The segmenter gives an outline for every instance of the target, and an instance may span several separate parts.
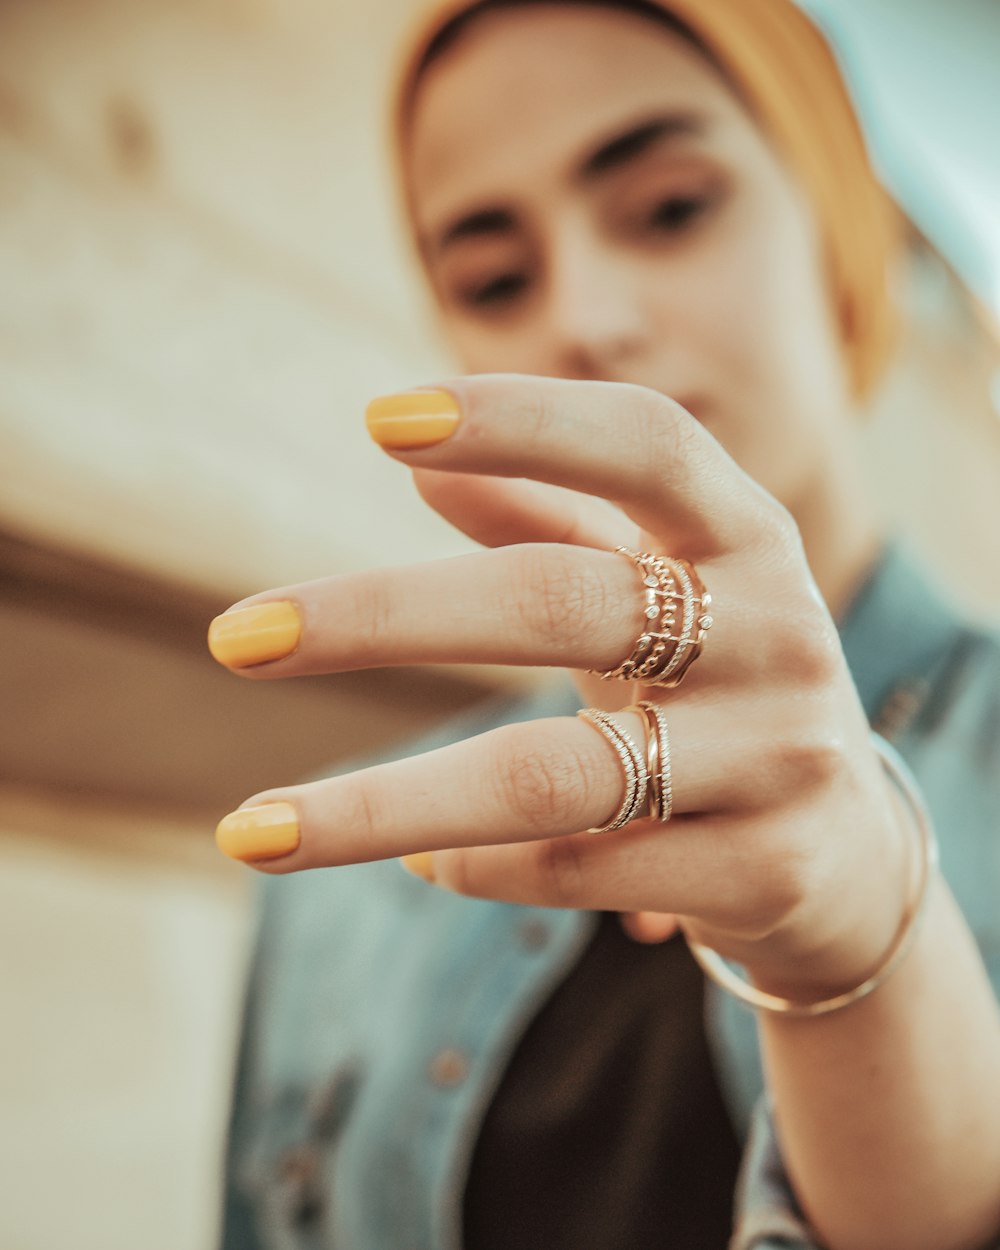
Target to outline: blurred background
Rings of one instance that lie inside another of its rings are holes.
[[[372,448],[361,421],[368,397],[452,373],[400,237],[385,158],[382,98],[390,52],[417,0],[0,0],[0,1179],[0,1243],[5,1249],[196,1250],[214,1245],[222,1134],[252,911],[251,874],[217,855],[210,834],[217,818],[254,791],[293,780],[537,675],[496,670],[374,672],[263,687],[235,680],[208,660],[203,637],[210,617],[250,591],[339,571],[433,558],[467,548],[415,498],[405,471]],[[975,614],[1000,617],[1000,362],[987,325],[1000,311],[1000,164],[994,146],[1000,107],[1000,6],[993,0],[816,0],[810,5],[837,37],[881,167],[915,223],[907,342],[866,433],[871,474],[891,518],[933,565],[936,578]]]

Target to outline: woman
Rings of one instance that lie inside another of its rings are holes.
[[[254,798],[219,824],[219,847],[272,876],[254,976],[233,1129],[226,1245],[349,1247],[723,1246],[731,1224],[730,1197],[750,1107],[762,1090],[737,1203],[735,1246],[972,1250],[1000,1235],[1000,1021],[989,973],[1000,978],[996,820],[1000,805],[1000,649],[956,620],[926,578],[886,541],[862,486],[852,440],[859,414],[891,355],[900,221],[872,175],[838,72],[814,28],[787,1],[494,0],[436,8],[409,50],[398,88],[398,150],[405,205],[445,330],[470,376],[373,402],[367,417],[374,440],[413,470],[427,502],[493,551],[422,568],[344,577],[255,595],[212,623],[212,653],[236,672],[259,679],[386,664],[469,661],[567,666],[578,690],[455,728],[401,760]],[[687,947],[721,980],[716,953],[743,965],[758,1027],[711,983],[707,1035],[701,1026],[702,979]],[[890,733],[919,777],[941,835],[944,875],[934,872],[917,799],[868,722]],[[399,856],[436,889],[384,861]],[[666,649],[653,656],[646,611]]]

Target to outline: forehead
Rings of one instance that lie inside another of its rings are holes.
[[[539,5],[495,11],[478,18],[426,73],[415,102],[408,148],[408,171],[420,224],[427,227],[468,202],[508,196],[524,188],[543,188],[566,176],[591,148],[637,117],[674,112],[703,115],[708,121],[743,118],[743,109],[721,76],[697,49],[672,31],[638,15],[608,7]]]

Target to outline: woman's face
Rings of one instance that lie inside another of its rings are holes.
[[[467,372],[513,372],[636,383],[670,395],[692,411],[744,467],[795,512],[817,485],[850,408],[848,381],[824,272],[821,238],[805,196],[738,98],[715,68],[680,36],[632,13],[584,6],[540,5],[485,14],[426,72],[416,99],[409,148],[409,169],[418,235],[447,335]]]

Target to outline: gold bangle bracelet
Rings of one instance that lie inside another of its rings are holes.
[[[878,734],[872,734],[872,741],[885,770],[902,796],[916,825],[920,852],[920,876],[915,899],[906,911],[899,929],[884,959],[876,971],[854,988],[829,998],[809,1003],[802,1003],[760,990],[739,976],[715,950],[693,941],[687,942],[692,954],[708,977],[741,1001],[758,1010],[791,1017],[812,1017],[838,1010],[865,997],[883,984],[899,966],[912,948],[926,910],[931,880],[938,864],[938,847],[929,816],[912,776],[893,749]]]

